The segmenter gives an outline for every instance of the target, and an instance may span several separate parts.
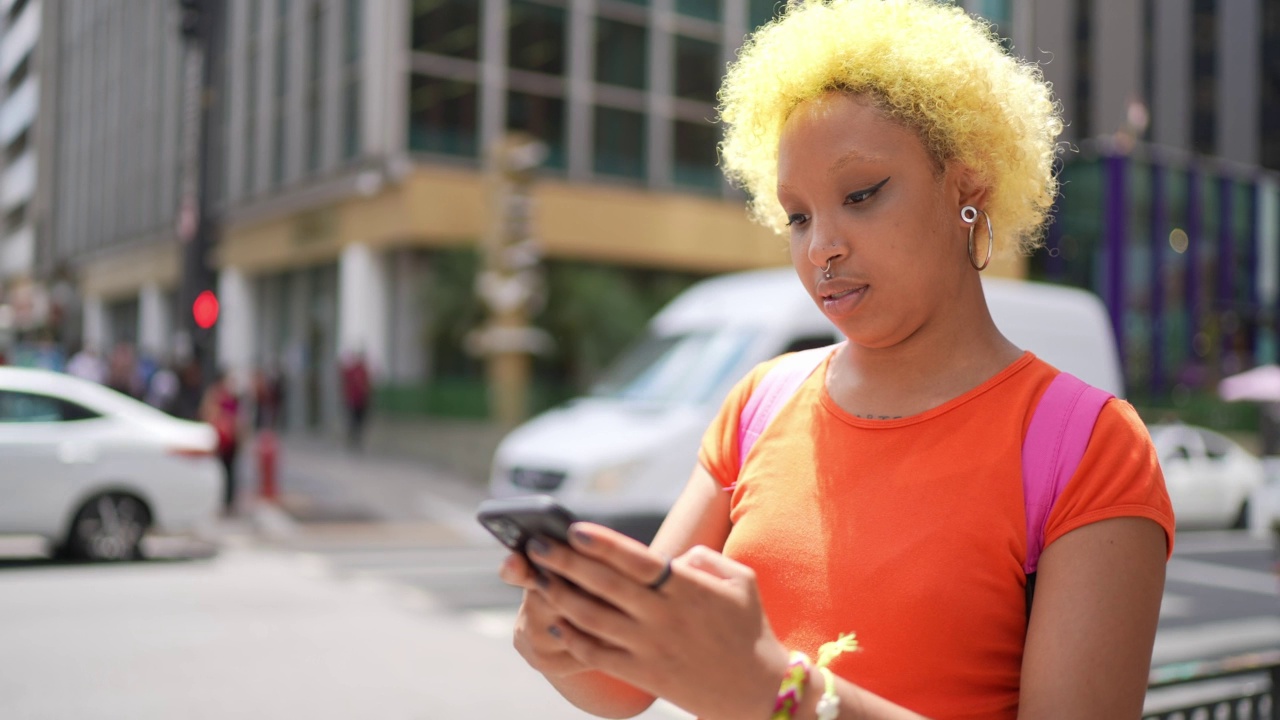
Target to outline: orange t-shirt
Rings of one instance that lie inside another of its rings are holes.
[[[1038,400],[1058,371],[1029,352],[979,387],[923,414],[897,420],[873,421],[856,418],[838,407],[825,390],[825,360],[775,416],[749,453],[743,472],[739,474],[738,423],[743,406],[774,361],[760,365],[733,389],[704,437],[699,460],[723,486],[738,482],[731,499],[732,527],[724,553],[754,569],[769,622],[785,646],[815,656],[820,646],[844,633],[855,632],[861,649],[840,656],[830,665],[833,672],[881,696],[931,718],[1016,718],[1019,699],[1020,670],[1026,627],[1025,577],[1026,529],[1021,466],[1022,442]],[[1171,551],[1175,518],[1149,435],[1131,405],[1119,399],[1105,404],[1078,469],[1056,502],[1046,525],[1045,547],[1073,529],[1111,517],[1146,517],[1164,527]]]

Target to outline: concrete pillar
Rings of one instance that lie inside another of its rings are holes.
[[[1091,135],[1096,136],[1109,136],[1127,127],[1128,110],[1131,101],[1141,99],[1142,91],[1141,71],[1142,35],[1141,4],[1136,0],[1099,0],[1093,4],[1092,75],[1091,81],[1092,99]]]
[[[86,347],[96,348],[100,354],[105,353],[107,349],[106,344],[108,331],[106,307],[102,298],[97,296],[86,296],[84,301],[83,318],[83,331],[82,344]]]
[[[425,381],[430,375],[429,361],[424,340],[422,289],[424,285],[425,259],[411,250],[399,251],[391,265],[392,283],[392,298],[389,315],[391,319],[390,338],[390,360],[387,369],[387,380],[398,383],[417,383]]]
[[[248,380],[255,359],[254,330],[257,314],[256,302],[250,281],[240,269],[232,267],[222,269],[219,274],[218,285],[218,295],[221,307],[216,327],[217,339],[217,364],[219,368],[229,372],[243,383]]]
[[[374,375],[381,373],[388,367],[389,333],[389,274],[385,255],[370,249],[367,245],[358,243],[346,246],[339,260],[338,277],[338,352],[360,351],[364,353],[366,361]]]
[[[1190,0],[1162,0],[1154,4],[1155,19],[1154,36],[1154,86],[1150,109],[1152,137],[1157,144],[1183,149],[1191,148],[1192,89],[1192,10]]]
[[[1219,67],[1216,87],[1217,135],[1215,144],[1218,156],[1250,165],[1259,163],[1260,86],[1259,67],[1261,32],[1261,2],[1223,2],[1218,5],[1218,48]]]
[[[174,349],[172,339],[172,309],[168,305],[165,292],[156,283],[147,283],[142,289],[139,296],[138,337],[138,348],[140,353],[159,360],[169,359]]]

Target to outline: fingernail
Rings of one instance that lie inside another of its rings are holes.
[[[544,540],[536,537],[529,540],[527,546],[530,552],[536,555],[543,556],[547,555],[550,551],[550,545]]]
[[[573,529],[571,532],[572,537],[578,542],[584,545],[591,545],[595,540],[585,531],[578,529]]]
[[[561,630],[555,625],[550,625],[547,630],[549,634],[558,639],[562,637]]]
[[[550,581],[544,571],[538,571],[535,577],[535,582],[538,587],[546,590],[550,585]]]

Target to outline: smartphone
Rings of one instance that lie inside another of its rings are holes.
[[[531,537],[542,536],[568,544],[568,527],[577,520],[572,513],[560,505],[551,497],[544,495],[530,495],[508,498],[492,499],[482,502],[477,511],[477,520],[504,545],[514,551],[527,556],[526,546]]]

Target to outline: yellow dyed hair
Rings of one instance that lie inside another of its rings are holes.
[[[783,125],[796,106],[835,89],[869,96],[890,117],[917,132],[925,147],[939,165],[954,160],[970,168],[989,192],[985,209],[994,225],[998,246],[1034,249],[1057,189],[1053,164],[1062,123],[1050,89],[1036,65],[1006,55],[989,25],[950,4],[933,0],[811,0],[794,6],[750,36],[726,75],[720,93],[720,116],[725,128],[720,161],[728,178],[748,191],[753,218],[782,235],[785,231],[785,214],[776,199],[778,145]]]

